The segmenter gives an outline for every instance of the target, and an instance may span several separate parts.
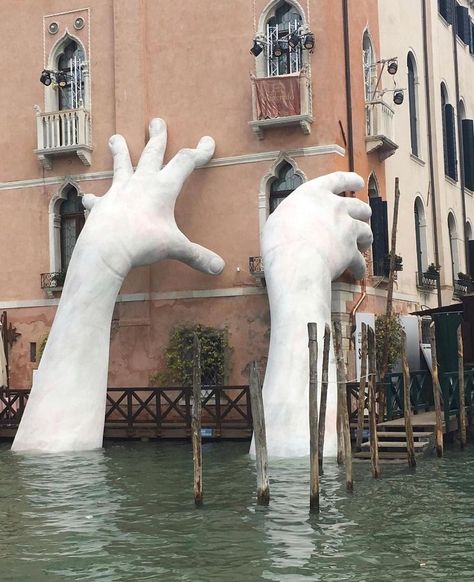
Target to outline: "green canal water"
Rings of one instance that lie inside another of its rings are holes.
[[[53,581],[58,580],[200,582],[249,582],[259,580],[285,582],[322,581],[474,581],[474,445],[463,453],[450,449],[442,460],[432,458],[420,461],[415,473],[401,465],[385,468],[379,482],[371,479],[368,465],[355,465],[355,495],[346,495],[343,471],[334,464],[327,465],[322,482],[321,515],[308,515],[308,459],[275,462],[271,464],[271,507],[258,509],[254,500],[255,466],[246,453],[247,443],[211,443],[204,446],[205,505],[199,509],[194,508],[192,486],[192,455],[189,443],[114,443],[99,451],[69,455],[14,455],[5,444],[0,449],[0,581]]]

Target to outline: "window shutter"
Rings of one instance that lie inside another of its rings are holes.
[[[474,22],[470,19],[469,18],[470,34],[470,44],[469,42],[470,53],[474,55]]]
[[[454,180],[457,180],[457,161],[456,157],[457,153],[456,148],[456,129],[454,109],[452,105],[446,103],[445,108],[446,132],[446,143],[447,165],[447,175]]]
[[[469,261],[469,273],[473,278],[474,274],[474,240],[470,240],[468,241]]]
[[[467,8],[456,3],[456,19],[455,17],[456,25],[456,31],[457,35],[465,44],[469,44],[470,34],[469,25],[470,27],[469,16],[469,12]]]
[[[444,1],[445,7],[445,15],[442,15],[446,18],[445,19],[449,24],[453,24],[455,19],[455,4],[454,0],[446,0]]]
[[[388,221],[387,202],[383,201],[380,197],[373,197],[368,200],[372,209],[371,226],[374,238],[372,247],[373,267],[373,273],[377,276],[384,276],[388,275],[385,258],[389,254],[388,235]]]
[[[463,149],[465,187],[474,192],[474,124],[473,120],[466,120],[468,119],[462,121]]]

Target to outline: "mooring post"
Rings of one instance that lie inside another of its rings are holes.
[[[317,327],[316,323],[308,323],[308,329],[309,367],[309,418],[310,440],[310,511],[315,512],[319,511],[319,464],[318,441],[318,373],[317,374],[318,358]]]
[[[268,473],[268,459],[266,439],[266,435],[263,400],[258,371],[256,361],[251,363],[249,386],[253,421],[254,437],[256,460],[257,484],[257,504],[267,506],[270,500],[270,495]]]
[[[192,440],[193,452],[194,474],[194,498],[196,506],[201,506],[203,502],[202,465],[202,448],[201,425],[201,346],[197,334],[194,334],[193,343],[193,394],[192,417]]]
[[[414,441],[412,424],[411,419],[410,385],[410,375],[406,351],[406,333],[402,331],[401,346],[402,363],[403,373],[403,394],[405,431],[406,435],[407,458],[409,467],[416,467],[416,462],[414,448]]]
[[[367,326],[367,340],[368,362],[368,391],[369,413],[369,432],[372,474],[373,478],[378,479],[380,475],[379,462],[377,428],[377,416],[376,405],[377,383],[376,357],[375,340],[375,331],[369,326]]]
[[[443,454],[443,433],[441,403],[441,389],[439,379],[436,345],[435,325],[433,321],[430,326],[430,341],[431,347],[432,369],[431,373],[432,377],[433,395],[434,400],[436,424],[435,429],[435,436],[437,456],[442,458]]]
[[[333,324],[334,347],[336,356],[337,366],[338,401],[339,401],[338,410],[340,417],[340,425],[342,429],[344,456],[346,471],[346,487],[349,492],[353,492],[352,458],[349,417],[347,399],[347,385],[346,370],[342,346],[342,340],[341,323],[336,320]]]
[[[324,439],[325,435],[326,410],[327,406],[328,378],[329,359],[330,347],[330,342],[331,332],[330,327],[327,323],[325,326],[323,351],[322,372],[321,392],[319,416],[319,437],[318,444],[319,466],[320,475],[323,473]]]
[[[458,383],[459,405],[459,426],[460,446],[462,450],[466,444],[466,419],[465,396],[464,371],[463,341],[462,334],[462,327],[460,324],[457,330],[458,362]]]
[[[367,353],[368,349],[367,336],[367,325],[362,322],[361,347],[361,366],[359,388],[358,409],[356,443],[356,451],[360,451],[362,443],[364,420],[365,398],[367,378]]]

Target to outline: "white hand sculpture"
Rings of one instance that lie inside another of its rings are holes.
[[[150,137],[134,173],[125,139],[118,134],[108,141],[113,155],[114,171],[112,186],[102,198],[89,194],[84,197],[84,205],[91,212],[78,239],[70,262],[60,303],[33,385],[30,397],[13,444],[12,450],[68,451],[94,449],[102,446],[106,398],[111,319],[117,295],[127,274],[132,267],[151,264],[166,258],[179,260],[201,271],[216,275],[224,269],[224,261],[216,253],[189,241],[177,227],[174,215],[175,202],[185,180],[194,169],[208,163],[214,152],[214,139],[202,137],[196,149],[183,149],[162,169],[167,140],[166,125],[162,119],[154,119],[150,125]]]
[[[319,382],[321,377],[323,334],[325,323],[331,323],[331,282],[349,268],[356,279],[362,278],[365,272],[365,261],[360,251],[366,250],[372,243],[372,232],[367,222],[371,215],[370,206],[355,198],[344,198],[336,195],[346,191],[356,191],[364,187],[363,179],[353,173],[337,172],[310,181],[300,186],[284,200],[270,216],[264,228],[262,238],[262,251],[271,315],[271,334],[269,354],[263,388],[268,450],[269,455],[288,457],[309,455],[308,391],[309,377],[307,322],[316,322],[318,327],[319,363]],[[325,443],[325,455],[336,455],[336,402],[335,367],[332,359],[330,366]]]

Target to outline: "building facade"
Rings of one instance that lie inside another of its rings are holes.
[[[4,78],[21,80],[21,86],[0,85],[0,104],[3,112],[0,151],[1,265],[0,306],[19,335],[9,344],[10,387],[30,387],[40,345],[51,327],[73,246],[87,217],[80,200],[85,193],[105,194],[111,182],[111,157],[106,143],[115,132],[125,136],[135,165],[146,141],[148,122],[153,117],[163,117],[168,125],[167,162],[179,148],[193,146],[202,135],[213,135],[217,145],[214,160],[191,176],[179,197],[176,210],[177,224],[190,239],[212,249],[226,260],[226,269],[215,279],[171,260],[131,272],[119,295],[112,324],[109,386],[147,386],[153,373],[164,368],[164,352],[172,328],[185,322],[226,329],[232,352],[225,382],[233,384],[247,383],[249,361],[258,360],[264,367],[268,344],[270,319],[260,255],[260,233],[268,215],[298,184],[328,172],[353,169],[364,177],[368,189],[357,194],[373,208],[372,228],[377,237],[372,252],[367,254],[368,277],[361,283],[346,275],[333,284],[333,313],[345,322],[346,338],[351,338],[357,311],[377,313],[384,309],[389,228],[387,197],[400,155],[408,142],[399,125],[408,107],[397,109],[390,94],[379,93],[379,72],[394,55],[402,67],[401,49],[379,39],[379,18],[385,27],[390,18],[403,17],[388,1],[250,0],[165,3],[160,0],[89,0],[88,4],[63,0],[3,0],[1,4],[2,70]],[[426,302],[404,268],[395,295],[396,309],[406,313]],[[426,203],[428,181],[421,148],[416,160],[407,158],[422,178],[411,194]],[[447,36],[450,27],[433,15],[431,25]],[[400,235],[400,253],[408,264],[410,244]],[[407,42],[406,53],[413,49],[420,71],[423,51]],[[471,56],[460,46],[461,57],[468,67]],[[426,136],[426,123],[420,114],[419,132]],[[467,93],[463,93],[467,117],[471,109]],[[457,202],[452,204],[456,221],[461,215]],[[458,184],[447,182],[446,187],[458,193]],[[426,233],[428,258],[433,244]],[[451,284],[442,270],[442,287]],[[460,250],[459,269],[465,269]]]

